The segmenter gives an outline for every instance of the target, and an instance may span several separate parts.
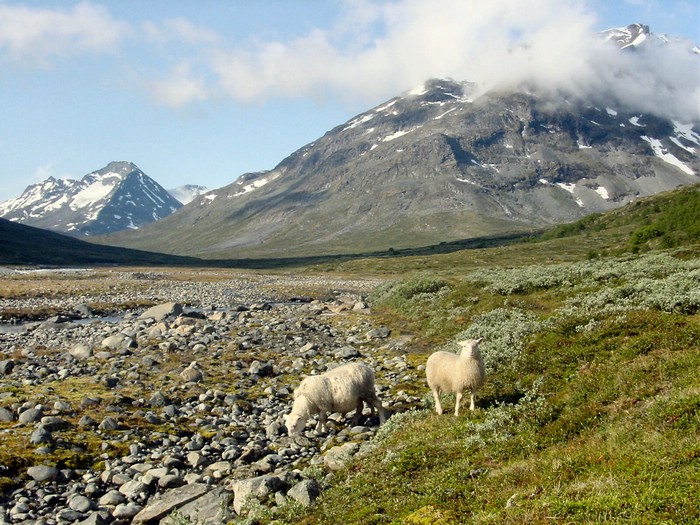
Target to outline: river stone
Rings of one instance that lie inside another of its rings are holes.
[[[19,414],[18,418],[18,422],[22,424],[27,424],[34,423],[40,420],[44,412],[39,408],[29,408]]]
[[[43,427],[44,426],[40,426],[34,430],[30,437],[30,444],[40,444],[44,443],[48,444],[52,444],[54,440],[50,431]]]
[[[187,382],[199,382],[203,379],[203,375],[195,360],[191,364],[180,373],[180,377]]]
[[[127,336],[122,333],[118,333],[109,336],[105,338],[101,341],[101,346],[110,349],[116,350],[121,348],[126,347],[127,343],[126,344]]]
[[[161,321],[170,316],[179,316],[183,311],[183,306],[179,303],[170,302],[154,306],[143,312],[139,317],[139,319],[144,319],[151,318],[157,321]]]
[[[90,358],[93,352],[91,347],[89,345],[82,343],[78,343],[69,350],[69,354],[77,360],[82,361]]]
[[[231,484],[234,494],[234,499],[233,506],[236,513],[240,515],[245,506],[252,501],[265,498],[272,493],[280,491],[284,487],[284,483],[279,477],[275,476],[266,475],[253,478],[235,481]]]
[[[55,416],[45,416],[41,418],[41,425],[47,430],[51,432],[68,428],[72,425],[69,422],[62,418]]]
[[[333,447],[327,451],[324,457],[324,465],[330,470],[334,471],[342,469],[358,451],[360,447],[358,443],[347,443],[342,445]]]
[[[177,509],[185,504],[202,496],[208,492],[211,488],[207,485],[199,483],[195,483],[165,492],[152,498],[144,508],[132,518],[134,523],[141,523],[159,520],[171,513],[173,509]]]
[[[13,422],[15,418],[13,412],[9,409],[5,407],[0,407],[0,422]]]
[[[119,488],[119,492],[129,499],[134,499],[139,495],[145,493],[148,489],[147,485],[146,485],[139,480],[132,480],[122,484]]]
[[[305,479],[298,483],[287,492],[287,496],[295,500],[305,507],[311,506],[321,493],[321,489],[319,483],[313,479]]]
[[[389,337],[391,330],[387,327],[380,327],[373,329],[366,333],[366,336],[368,340],[374,339],[381,339]]]
[[[13,371],[15,364],[16,363],[12,360],[0,360],[0,374],[4,375],[8,375],[9,374]]]
[[[216,487],[198,498],[178,508],[180,515],[191,522],[200,525],[218,525],[224,523],[231,523],[234,517],[233,513],[230,509],[233,494],[222,487]],[[175,525],[181,521],[176,522],[172,517],[168,516],[159,523],[162,525]]]
[[[68,502],[69,508],[73,510],[81,513],[85,513],[95,508],[94,503],[88,498],[82,495],[75,495],[70,498]]]
[[[77,522],[77,525],[106,525],[110,522],[107,518],[103,516],[101,512],[92,512],[88,517],[81,521]]]
[[[134,518],[142,510],[142,506],[132,502],[133,503],[118,504],[113,511],[112,515],[115,519],[122,520],[128,520]]]
[[[113,507],[119,504],[126,502],[126,498],[116,489],[112,489],[102,496],[98,501],[99,505],[104,506],[111,506]]]
[[[59,471],[56,467],[41,465],[36,466],[32,466],[27,469],[27,474],[33,479],[38,482],[53,481],[57,479]]]

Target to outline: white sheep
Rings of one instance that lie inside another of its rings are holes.
[[[475,395],[477,391],[484,383],[486,374],[481,354],[478,347],[484,338],[473,340],[467,340],[457,343],[462,347],[461,354],[456,354],[451,352],[439,351],[430,355],[426,364],[426,375],[428,384],[431,389],[435,402],[436,413],[443,414],[439,396],[443,392],[456,394],[455,416],[459,415],[460,404],[464,390],[469,389],[471,397],[470,410],[475,410]]]
[[[385,422],[385,414],[381,403],[375,391],[374,374],[371,368],[361,363],[347,363],[318,375],[306,377],[294,392],[294,403],[290,414],[285,417],[285,423],[290,435],[298,434],[305,427],[307,419],[318,413],[319,419],[316,429],[319,432],[327,428],[326,421],[326,412],[346,413],[356,409],[352,424],[358,424],[365,402],[371,407],[374,414],[374,407],[378,410],[381,424]]]

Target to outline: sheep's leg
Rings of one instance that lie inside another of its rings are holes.
[[[442,406],[441,406],[439,394],[439,390],[434,388],[432,391],[435,402],[435,406],[437,414],[441,415],[443,412]]]
[[[470,410],[473,411],[475,410],[475,395],[472,391],[470,398],[471,399],[470,406]]]
[[[386,420],[386,415],[383,407],[381,402],[377,398],[375,401],[377,410],[379,415],[380,423],[380,425],[384,424]]]
[[[319,415],[319,419],[316,428],[316,432],[319,433],[326,429],[326,416],[325,412],[321,412]]]
[[[352,419],[353,425],[358,425],[360,421],[362,414],[363,409],[364,407],[364,403],[362,399],[358,399],[356,405],[356,412]]]
[[[456,401],[455,412],[455,416],[457,416],[459,415],[459,411],[460,403],[462,399],[463,395],[462,392],[457,392],[456,395]]]

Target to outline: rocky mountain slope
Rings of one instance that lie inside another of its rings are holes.
[[[612,89],[585,96],[549,87],[520,84],[483,93],[473,83],[434,78],[419,88],[395,97],[349,120],[282,160],[272,171],[246,174],[231,184],[200,197],[170,217],[138,232],[125,232],[105,239],[108,243],[211,258],[267,257],[361,252],[420,246],[474,237],[527,230],[570,221],[595,212],[611,209],[641,197],[700,181],[700,123],[683,116],[672,119],[642,109],[643,101],[634,102]],[[638,24],[608,31],[601,36],[628,56],[639,56],[651,49],[656,60],[666,47],[676,53],[697,53],[697,48],[662,35],[652,35],[647,26]],[[615,86],[628,92],[634,85]]]
[[[0,203],[0,217],[19,223],[78,236],[104,234],[125,229],[134,229],[169,215],[183,205],[156,182],[145,174],[131,162],[112,162],[105,167],[83,177],[80,181],[50,178],[42,183],[29,186],[20,197]]]
[[[133,235],[110,237],[109,242],[207,257],[328,253],[422,245],[507,231],[515,231],[570,221],[591,213],[611,209],[643,196],[700,181],[700,128],[612,105],[593,105],[590,101],[568,98],[556,100],[525,92],[491,92],[472,100],[472,85],[450,80],[431,80],[421,89],[390,100],[329,131],[323,137],[293,153],[271,171],[244,175],[232,184],[200,197],[174,215]]]

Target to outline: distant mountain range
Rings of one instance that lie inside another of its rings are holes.
[[[663,118],[602,93],[593,98],[535,89],[528,86],[478,93],[472,83],[447,79],[431,79],[418,88],[391,99],[347,121],[287,157],[272,170],[245,174],[225,187],[207,192],[190,191],[182,206],[131,163],[115,163],[78,181],[50,181],[28,188],[20,198],[0,204],[0,216],[49,229],[92,235],[95,242],[186,256],[226,259],[344,254],[419,247],[465,239],[530,231],[618,207],[642,197],[700,181],[700,123]],[[700,56],[700,48],[666,36],[652,34],[647,26],[636,24],[601,34],[626,53],[641,51],[647,46],[679,46]]]
[[[126,246],[208,258],[265,257],[342,253],[422,246],[460,239],[528,230],[575,220],[591,213],[612,209],[648,195],[700,181],[700,123],[681,122],[646,113],[601,93],[597,100],[522,88],[476,94],[473,84],[447,79],[432,79],[419,88],[389,100],[332,129],[316,141],[291,154],[270,171],[245,174],[231,184],[198,197],[170,217],[134,232],[120,232],[98,241]],[[666,46],[670,38],[651,34],[648,27],[637,24],[602,34],[626,53],[645,45]],[[682,41],[689,53],[699,52]]]
[[[111,162],[106,167],[84,176],[81,180],[57,179],[51,177],[41,183],[29,186],[20,197],[0,203],[0,217],[23,224],[75,235],[99,235],[126,229],[135,229],[165,217],[184,205],[131,162]],[[190,186],[190,191],[182,195],[193,195],[196,188]]]

